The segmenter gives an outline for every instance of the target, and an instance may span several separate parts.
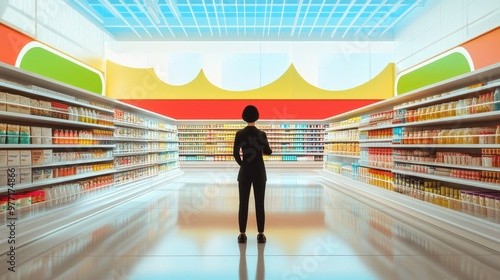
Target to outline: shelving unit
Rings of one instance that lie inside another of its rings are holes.
[[[336,138],[335,133],[341,133],[343,127],[338,125],[357,118],[361,119],[358,126],[360,157],[347,160],[340,155],[331,156],[331,152],[326,147],[325,164],[322,174],[326,179],[339,182],[352,189],[356,185],[356,191],[372,197],[371,184],[377,185],[381,196],[386,191],[398,192],[391,196],[392,200],[380,198],[380,201],[401,211],[416,216],[433,224],[467,236],[480,243],[489,246],[500,243],[500,236],[491,234],[492,229],[500,233],[500,146],[498,130],[500,123],[500,73],[500,63],[396,97],[327,119],[331,126],[336,123],[336,129],[327,129],[325,139]],[[412,209],[405,208],[404,202],[395,206],[394,200],[411,200]],[[432,204],[432,211],[421,211]],[[345,129],[353,129],[356,125],[349,124]],[[453,225],[447,218],[453,214]],[[390,129],[391,135],[384,136]],[[464,228],[467,223],[470,227]]]
[[[324,152],[324,135],[325,125],[310,121],[288,121],[280,122],[259,120],[255,126],[266,132],[273,154],[269,156],[263,156],[267,166],[272,167],[280,167],[280,162],[287,166],[294,165],[298,167],[318,167],[322,164]],[[247,125],[241,121],[219,121],[179,121],[179,150],[181,165],[188,167],[206,166],[209,162],[211,167],[222,166],[227,166],[227,164],[216,162],[224,162],[228,163],[235,162],[232,153],[235,133]]]
[[[8,173],[16,173],[16,181],[13,188],[18,209],[30,207],[30,203],[56,200],[68,193],[75,194],[95,189],[123,186],[130,183],[137,184],[138,180],[156,178],[171,179],[182,174],[179,167],[177,127],[174,120],[115,100],[60,83],[0,62],[0,195],[4,204],[9,188],[6,181]]]

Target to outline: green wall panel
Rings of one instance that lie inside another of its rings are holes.
[[[28,50],[22,58],[19,68],[62,82],[97,94],[103,94],[103,82],[99,74],[85,67],[40,47],[35,47]]]
[[[426,86],[466,73],[470,72],[471,68],[468,59],[461,53],[455,52],[432,62],[415,70],[400,76],[396,86],[397,94],[400,95]]]

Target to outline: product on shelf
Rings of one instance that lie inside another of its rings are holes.
[[[205,160],[209,161],[232,160],[233,143],[236,131],[245,127],[245,124],[212,124],[202,125],[195,124],[191,125],[179,125],[179,151],[181,161],[201,161]],[[301,154],[311,154],[311,156],[319,156],[313,154],[322,154],[324,150],[324,133],[325,125],[319,124],[259,124],[259,128],[266,132],[269,143],[274,154],[279,153],[290,154],[269,157],[265,157],[264,160],[275,161],[273,160],[288,161],[304,161],[309,160]],[[316,159],[319,157],[310,157],[310,159]]]

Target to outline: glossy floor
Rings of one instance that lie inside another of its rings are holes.
[[[181,179],[41,239],[18,250],[16,273],[8,272],[3,260],[2,279],[500,279],[500,258],[499,254],[383,207],[364,204],[344,193],[346,189],[322,181],[316,173],[301,173],[269,170],[266,197],[266,234],[269,241],[263,245],[256,242],[255,212],[251,209],[249,217],[247,245],[237,244],[238,227],[237,222],[238,195],[234,171],[187,171]]]

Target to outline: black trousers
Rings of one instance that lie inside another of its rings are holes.
[[[239,214],[238,216],[240,232],[246,232],[247,223],[250,192],[252,187],[252,181],[238,181],[239,189]],[[258,232],[264,232],[265,222],[265,217],[264,202],[265,194],[266,182],[264,179],[263,181],[253,182],[253,186],[255,202],[256,217]]]

